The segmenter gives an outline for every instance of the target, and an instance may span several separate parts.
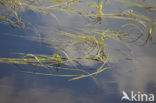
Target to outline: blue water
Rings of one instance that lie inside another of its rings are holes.
[[[147,94],[151,93],[156,95],[156,57],[156,46],[151,44],[150,43],[144,46],[138,46],[134,44],[130,44],[130,49],[134,52],[130,55],[126,50],[122,51],[123,45],[117,44],[112,44],[108,41],[107,45],[113,47],[111,48],[118,47],[114,49],[121,49],[121,53],[120,51],[111,52],[113,57],[117,58],[124,55],[134,58],[134,60],[130,61],[114,59],[110,62],[111,68],[101,73],[97,77],[97,84],[93,79],[89,78],[85,78],[73,81],[67,81],[71,78],[57,77],[48,76],[27,74],[21,71],[35,69],[36,67],[24,65],[5,64],[3,63],[0,64],[0,103],[121,103],[122,91],[125,91],[129,94],[132,90],[136,91],[140,91]],[[15,53],[19,53],[46,54],[51,55],[55,52],[54,45],[49,41],[45,41],[41,42],[42,37],[54,38],[59,36],[52,32],[56,30],[72,31],[77,30],[74,28],[86,28],[84,27],[103,29],[111,28],[111,30],[128,21],[117,20],[103,19],[102,24],[98,24],[91,23],[76,14],[74,15],[67,14],[54,11],[56,13],[61,24],[59,24],[55,19],[48,16],[30,11],[26,11],[23,15],[24,19],[32,23],[33,25],[33,30],[17,28],[9,25],[0,23],[0,58],[16,58],[20,57]],[[104,9],[107,8],[106,11],[111,12],[116,7],[119,11],[121,8],[118,3],[114,6],[110,9],[111,2],[106,5],[105,3]],[[34,36],[38,38],[34,40],[30,38],[24,38],[28,36]],[[155,39],[156,30],[154,28],[153,39]],[[124,100],[122,103],[135,103]],[[152,15],[152,19],[156,12],[147,15]],[[73,50],[73,55],[78,53]],[[131,8],[124,5],[123,8]],[[150,11],[145,10],[144,14]],[[133,8],[139,11],[139,8]],[[94,67],[95,65],[90,64]],[[115,3],[111,4],[115,5]],[[40,33],[38,36],[38,32]]]

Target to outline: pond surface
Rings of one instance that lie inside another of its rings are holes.
[[[81,16],[84,15],[88,15],[97,11],[93,8],[89,8],[85,14],[78,13],[66,12],[59,10],[48,10],[54,14],[54,16],[50,16],[39,12],[28,9],[22,11],[18,11],[22,14],[22,19],[27,22],[31,22],[31,25],[28,24],[24,25],[32,28],[30,29],[22,28],[10,25],[6,23],[0,23],[0,58],[21,58],[17,53],[34,54],[40,54],[51,55],[57,52],[56,43],[51,41],[59,39],[67,38],[57,33],[57,32],[62,31],[73,33],[77,33],[81,31],[80,29],[85,29],[88,35],[95,36],[96,34],[88,32],[95,29],[100,30],[109,30],[113,31],[120,27],[120,26],[124,24],[131,23],[135,24],[142,29],[142,30],[147,35],[144,35],[138,40],[134,42],[119,42],[115,40],[111,39],[105,39],[105,48],[106,54],[110,56],[109,62],[110,68],[96,75],[96,81],[89,77],[78,79],[79,80],[67,81],[72,78],[66,77],[48,76],[42,75],[28,74],[21,71],[30,71],[37,68],[36,66],[20,65],[12,63],[8,64],[2,63],[0,65],[0,103],[120,103],[123,95],[122,92],[123,91],[130,95],[131,91],[133,91],[137,94],[139,90],[143,94],[152,94],[156,95],[156,46],[153,42],[156,42],[156,28],[153,26],[152,37],[153,44],[149,39],[146,44],[145,42],[148,36],[148,31],[140,24],[135,21],[118,19],[106,17],[102,17],[101,21],[97,16]],[[135,3],[141,3],[142,5],[146,4],[154,6],[154,8],[150,9],[123,2],[119,2],[116,0],[103,0],[103,4],[102,13],[120,13],[124,11],[132,10],[143,15],[155,20],[156,18],[156,4],[155,0],[145,1],[147,0],[135,0],[134,4]],[[80,3],[71,4],[71,8],[74,8],[79,10],[88,6],[89,5],[98,4],[98,0],[80,0]],[[97,68],[98,64],[91,61],[82,61],[80,67],[78,64],[74,64],[75,68]],[[72,45],[67,52],[70,57],[78,57],[84,54],[84,51],[80,51],[76,49]],[[11,19],[15,19],[12,14],[8,15],[10,11],[2,5],[0,5],[0,16],[7,15]],[[48,4],[49,1],[45,2],[42,0],[38,0],[35,5],[43,6]],[[130,30],[129,34],[138,35],[138,31]],[[156,23],[147,20],[149,26],[156,24]],[[65,71],[57,70],[53,72],[59,73]],[[129,101],[125,100],[121,103],[129,103]],[[141,44],[145,43],[145,46]]]

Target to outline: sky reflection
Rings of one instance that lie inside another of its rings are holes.
[[[97,76],[97,84],[90,78],[86,78],[78,80],[68,82],[67,79],[69,78],[61,78],[44,76],[32,75],[27,74],[23,73],[18,69],[15,66],[3,64],[0,64],[1,71],[0,76],[0,103],[36,103],[102,103],[119,103],[121,99],[122,94],[121,94],[123,90],[129,92],[133,90],[135,91],[148,92],[156,94],[156,54],[155,55],[156,49],[155,45],[148,44],[144,46],[140,46],[136,43],[131,43],[128,47],[120,43],[115,41],[107,40],[106,47],[106,51],[111,55],[110,62],[111,68],[102,73]],[[29,30],[23,30],[0,24],[0,31],[1,35],[0,46],[0,57],[13,57],[16,55],[11,52],[17,52],[45,54],[51,54],[55,51],[54,44],[51,40],[57,38],[65,38],[62,36],[57,34],[56,32],[61,31],[65,31],[70,32],[79,31],[80,28],[91,28],[106,29],[111,28],[112,31],[121,25],[130,21],[106,19],[102,19],[102,24],[98,24],[92,23],[90,19],[82,17],[78,14],[71,14],[60,12],[53,11],[59,19],[59,23],[53,18],[46,15],[42,15],[29,11],[25,11],[24,18],[29,21],[33,23],[33,29]],[[117,12],[124,9],[128,9],[131,7],[126,5],[120,6],[120,3],[115,2],[111,0],[109,2],[105,2],[103,9],[105,13],[113,12]],[[77,51],[75,47],[71,47],[71,49],[66,53],[70,54],[70,57],[83,55],[85,51]],[[83,65],[89,67],[94,67],[97,63],[85,61],[87,62],[82,62]],[[144,14],[152,15],[152,18],[156,17],[155,12],[151,14],[148,10],[144,10]],[[29,38],[14,36],[10,36],[10,34],[22,35],[27,37],[28,35]],[[140,11],[140,9],[136,7],[132,7],[137,11]],[[156,39],[156,35],[153,35],[153,41]],[[0,13],[5,12],[4,8]],[[155,34],[156,32],[155,28],[153,34]],[[125,60],[125,58],[130,58],[129,60]],[[31,38],[31,36],[35,37],[37,38]]]

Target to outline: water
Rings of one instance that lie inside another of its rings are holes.
[[[2,63],[0,65],[0,103],[37,103],[102,103],[121,103],[122,91],[126,91],[129,95],[132,90],[136,92],[140,91],[144,93],[150,94],[148,93],[156,94],[156,69],[155,71],[156,63],[156,47],[152,43],[148,43],[144,46],[137,46],[140,44],[138,42],[130,43],[126,46],[122,43],[107,39],[106,42],[106,50],[111,56],[110,62],[111,68],[97,75],[97,84],[93,79],[89,78],[83,78],[78,80],[70,81],[67,80],[71,78],[58,77],[39,75],[35,75],[27,74],[20,71],[23,70],[30,70],[36,68],[36,67],[25,65],[6,64]],[[54,18],[40,13],[34,12],[30,10],[26,10],[23,14],[24,20],[31,22],[33,25],[33,30],[23,29],[15,27],[12,27],[9,25],[1,23],[0,26],[0,58],[16,58],[20,57],[16,53],[48,54],[51,55],[56,52],[55,45],[51,40],[55,38],[64,38],[58,34],[54,31],[64,31],[72,33],[76,31],[81,28],[102,29],[107,29],[114,30],[121,25],[127,23],[131,23],[131,21],[116,19],[103,18],[100,25],[98,21],[96,24],[96,19],[90,19],[86,17],[83,17],[78,14],[66,13],[54,10],[52,10],[52,13],[55,14],[59,22]],[[156,15],[156,11],[150,11],[147,9],[133,6],[125,5],[121,5],[121,3],[112,0],[104,2],[103,9],[103,13],[109,13],[118,12],[124,10],[132,9],[149,17],[155,19]],[[68,51],[71,57],[74,56],[79,56],[84,53],[76,50],[72,47],[70,51]],[[86,67],[94,67],[97,65],[93,62],[81,63]],[[154,27],[153,32],[153,41],[155,41],[155,36],[156,30]],[[78,8],[83,7],[87,4],[79,5],[74,4]],[[0,14],[5,14],[5,8],[2,8]],[[132,60],[126,60],[123,58],[132,58]],[[141,39],[145,41],[146,36]],[[37,37],[33,39],[30,36]],[[123,103],[128,101],[124,100]],[[143,31],[147,32],[146,30]]]

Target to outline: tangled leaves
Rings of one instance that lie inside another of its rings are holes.
[[[22,71],[29,74],[45,75],[52,76],[67,77],[71,77],[70,81],[71,80],[76,80],[81,78],[90,77],[95,78],[94,76],[104,71],[109,68],[106,64],[109,64],[109,57],[105,50],[106,38],[116,41],[119,41],[123,43],[123,38],[129,39],[133,41],[139,40],[143,35],[148,37],[147,38],[144,43],[145,45],[148,41],[152,41],[154,27],[156,23],[156,19],[151,18],[136,11],[132,9],[124,10],[117,12],[109,13],[105,13],[104,6],[104,0],[99,0],[95,2],[88,2],[84,0],[44,0],[45,4],[40,5],[40,0],[0,0],[0,5],[4,7],[7,11],[11,12],[11,15],[0,15],[0,22],[11,25],[11,26],[25,29],[27,23],[23,20],[22,13],[27,10],[44,14],[51,16],[60,22],[56,15],[52,11],[66,12],[65,13],[75,14],[80,17],[86,18],[90,20],[91,19],[94,24],[102,24],[104,18],[116,20],[121,20],[129,22],[124,24],[123,24],[115,30],[111,30],[111,28],[106,30],[92,29],[84,28],[86,29],[79,29],[82,31],[72,33],[64,31],[60,31],[57,33],[67,37],[62,39],[58,38],[51,39],[52,43],[60,44],[56,46],[58,52],[51,55],[44,55],[30,54],[18,53],[23,56],[20,58],[0,58],[0,63],[5,63],[23,65],[29,65],[34,66],[40,69],[35,70],[29,71]],[[156,8],[152,5],[148,4],[148,5],[131,2],[130,0],[115,0],[120,3],[150,10],[154,10]],[[69,53],[67,53],[67,50],[71,50],[73,45],[75,47],[80,51],[84,51],[88,52],[80,57],[75,56],[71,58]],[[97,63],[98,66],[96,68],[92,68],[92,71],[85,66],[81,64],[81,61],[91,61]],[[135,31],[139,32],[139,35],[132,35],[128,32],[132,30],[136,30]],[[77,8],[75,5],[82,7],[83,8]],[[42,69],[47,71],[47,72],[42,72],[41,68]],[[52,70],[52,73],[48,73],[49,70]],[[126,31],[125,28],[129,28]],[[71,72],[65,72],[69,70]],[[55,70],[56,68],[57,72]]]

